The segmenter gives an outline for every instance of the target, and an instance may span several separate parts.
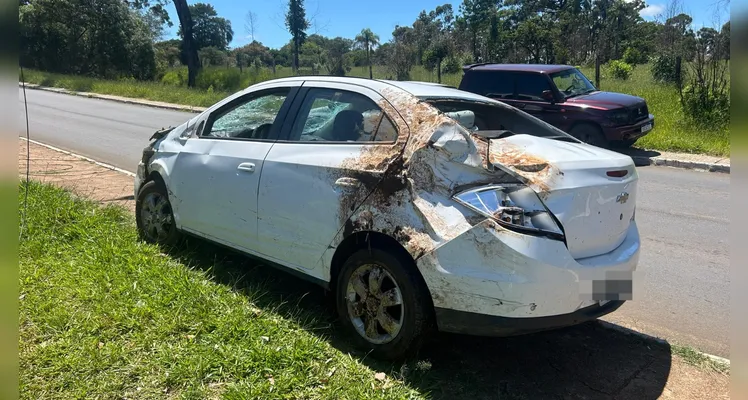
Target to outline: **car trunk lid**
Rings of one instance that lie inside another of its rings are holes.
[[[491,139],[489,162],[495,167],[513,172],[523,178],[538,194],[548,208],[560,222],[564,230],[569,251],[574,258],[579,259],[607,253],[618,247],[624,240],[633,217],[636,201],[638,175],[632,159],[627,156],[583,143],[561,141],[521,134],[501,139]]]

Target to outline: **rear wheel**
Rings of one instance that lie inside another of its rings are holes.
[[[156,180],[151,180],[143,185],[139,192],[135,207],[137,228],[140,238],[146,242],[164,245],[173,245],[177,243],[180,236],[175,223],[171,205],[169,201],[167,191],[163,183]]]
[[[604,148],[608,148],[608,143],[599,127],[593,125],[587,124],[580,124],[571,129],[570,135],[586,143],[599,147]]]
[[[430,329],[432,309],[429,294],[420,276],[414,268],[408,264],[413,262],[378,249],[360,250],[350,256],[343,266],[338,277],[336,288],[336,306],[339,317],[357,346],[365,351],[370,351],[375,358],[390,360],[401,359],[420,350],[424,333]]]

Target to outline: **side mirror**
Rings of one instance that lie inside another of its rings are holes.
[[[542,98],[552,103],[555,103],[555,98],[553,92],[550,90],[544,90],[541,95]]]

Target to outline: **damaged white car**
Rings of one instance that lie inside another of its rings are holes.
[[[143,154],[135,182],[137,224],[143,240],[170,245],[186,232],[230,247],[322,285],[334,292],[341,321],[362,348],[381,358],[399,358],[416,349],[432,329],[479,335],[507,336],[578,324],[612,312],[632,296],[632,274],[639,259],[640,243],[635,217],[638,174],[630,157],[588,145],[522,111],[484,97],[440,85],[331,77],[295,77],[262,82],[227,98],[174,129],[157,132]]]

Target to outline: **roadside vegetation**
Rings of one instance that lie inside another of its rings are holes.
[[[682,0],[670,0],[656,20],[645,20],[640,14],[647,5],[642,1],[596,0],[588,2],[560,2],[463,0],[457,7],[447,3],[419,13],[411,24],[397,25],[386,42],[365,26],[354,38],[332,37],[309,33],[319,15],[307,15],[304,0],[289,0],[284,17],[290,40],[278,48],[271,48],[254,39],[262,34],[261,17],[247,9],[243,35],[209,3],[187,4],[186,0],[135,1],[101,0],[95,4],[81,0],[20,0],[20,63],[28,72],[27,81],[49,86],[200,106],[206,106],[239,89],[267,79],[301,74],[354,76],[437,82],[458,86],[463,65],[481,62],[570,64],[579,66],[594,80],[594,65],[602,64],[601,88],[640,96],[647,100],[656,119],[655,130],[637,143],[643,148],[729,156],[730,89],[727,65],[730,58],[730,20],[699,28],[684,10]],[[178,38],[165,39],[165,28],[179,22]],[[730,14],[722,1],[712,6],[719,15]],[[172,21],[168,10],[174,7],[179,21]],[[231,46],[239,37],[243,44]]]
[[[57,74],[33,70],[24,70],[24,76],[27,82],[45,86],[65,88],[71,90],[140,98],[186,105],[207,107],[234,92],[262,80],[296,75],[290,67],[278,67],[275,74],[267,67],[258,72],[245,69],[241,73],[238,68],[210,67],[203,69],[198,77],[198,82],[210,82],[207,87],[191,89],[182,83],[187,72],[185,67],[169,70],[161,82],[146,82],[131,80],[107,80],[81,76]],[[650,112],[655,115],[656,127],[652,132],[637,142],[636,147],[656,150],[706,154],[730,157],[730,139],[728,126],[697,124],[687,118],[679,101],[679,91],[675,85],[658,82],[654,78],[649,64],[633,66],[627,80],[615,79],[605,66],[601,72],[601,89],[635,95],[647,100]],[[436,74],[420,66],[412,68],[411,79],[436,83]],[[463,72],[442,75],[442,83],[458,87]],[[380,66],[373,66],[373,78],[383,79],[392,78],[387,68]],[[369,77],[369,69],[365,67],[352,67],[347,76]],[[581,67],[582,71],[590,80],[594,80],[594,67]],[[311,70],[300,69],[300,74],[313,74]],[[216,86],[223,90],[214,90]]]

